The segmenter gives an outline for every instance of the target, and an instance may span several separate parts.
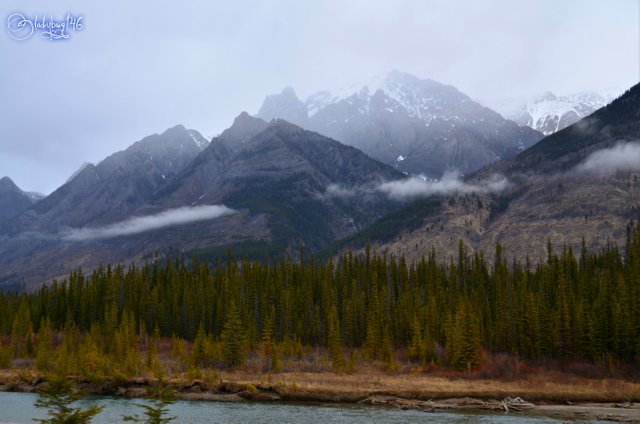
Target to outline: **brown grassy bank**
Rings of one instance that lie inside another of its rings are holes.
[[[552,372],[526,376],[519,380],[507,381],[460,377],[456,378],[418,373],[385,373],[375,369],[368,369],[352,374],[325,372],[250,373],[245,371],[220,372],[215,379],[193,380],[182,374],[171,376],[169,380],[180,398],[191,400],[230,401],[273,401],[331,403],[359,403],[405,409],[415,409],[431,412],[466,409],[504,411],[502,399],[519,397],[533,403],[534,407],[522,413],[560,418],[599,419],[626,422],[640,422],[640,408],[633,404],[640,401],[640,383],[614,379],[593,379]],[[154,384],[156,379],[142,376],[137,378],[117,381],[108,380],[98,383],[76,379],[77,387],[94,394],[139,397],[146,395],[146,388]],[[46,377],[34,371],[1,370],[0,375],[0,390],[32,392],[46,382]]]

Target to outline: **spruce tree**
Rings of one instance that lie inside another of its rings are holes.
[[[137,415],[129,416],[123,416],[124,421],[129,421],[150,424],[161,424],[170,422],[176,419],[175,415],[170,417],[168,408],[175,400],[175,396],[173,391],[164,379],[161,374],[157,386],[148,389],[148,395],[150,404],[135,404],[139,407],[144,409],[144,418]]]
[[[470,303],[467,299],[462,299],[459,303],[456,311],[451,343],[450,347],[451,351],[451,360],[456,369],[463,371],[468,371],[480,365],[482,357],[480,328],[477,314],[474,312]]]
[[[344,359],[343,344],[341,334],[340,324],[335,304],[331,309],[329,313],[327,327],[328,325],[328,331],[327,342],[329,350],[333,368],[339,370],[345,366]]]
[[[79,424],[90,423],[94,416],[101,412],[104,406],[93,405],[87,408],[76,408],[71,406],[83,397],[78,393],[73,393],[70,381],[63,375],[50,376],[45,388],[38,392],[40,396],[36,401],[35,406],[39,408],[44,408],[48,409],[47,414],[50,418],[42,419],[34,419],[34,421],[44,424]]]
[[[230,366],[235,366],[242,365],[244,361],[244,347],[245,339],[243,325],[238,312],[235,302],[232,300],[229,305],[226,318],[221,335],[221,340],[223,344],[223,351],[225,363]]]

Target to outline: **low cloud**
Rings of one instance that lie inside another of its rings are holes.
[[[157,214],[132,218],[102,227],[90,228],[70,229],[67,233],[63,235],[63,240],[76,241],[83,241],[87,240],[111,238],[136,234],[166,227],[207,220],[218,218],[235,212],[235,211],[223,205],[205,205],[207,206],[187,207],[166,210]]]
[[[462,181],[456,173],[449,173],[444,175],[442,179],[437,181],[428,179],[420,176],[413,176],[402,180],[398,180],[380,183],[376,185],[351,188],[347,188],[333,184],[328,186],[324,195],[327,197],[349,197],[376,192],[381,192],[391,199],[396,200],[406,200],[414,198],[436,195],[462,194],[477,193],[490,193],[504,191],[510,184],[506,178],[496,175],[488,179],[475,184],[469,184]]]
[[[635,142],[633,143],[620,143],[613,147],[597,151],[593,153],[582,163],[576,169],[580,172],[604,174],[611,173],[618,171],[625,171],[640,170],[640,143]]]
[[[324,196],[328,198],[335,197],[350,197],[354,196],[358,194],[359,190],[355,189],[350,189],[340,186],[336,184],[330,184],[325,191]]]
[[[402,180],[387,182],[379,185],[377,189],[385,194],[390,198],[396,200],[403,200],[420,197],[425,197],[433,195],[465,194],[474,193],[489,193],[503,191],[510,185],[506,178],[497,175],[487,180],[482,181],[476,184],[468,184],[463,181],[455,174],[445,174],[441,180],[437,181],[428,180],[421,177],[412,177]]]

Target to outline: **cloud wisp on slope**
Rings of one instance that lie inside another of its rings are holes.
[[[206,206],[185,207],[170,209],[151,215],[134,217],[101,227],[91,227],[71,229],[67,230],[62,236],[63,240],[72,241],[82,241],[98,239],[104,239],[132,235],[167,227],[180,225],[195,222],[215,219],[235,212],[235,211],[223,205],[204,205]]]
[[[611,148],[607,148],[596,151],[591,154],[579,165],[575,168],[578,172],[594,174],[609,174],[617,172],[640,170],[640,143],[636,142],[630,142],[628,143],[619,143]]]
[[[413,176],[400,180],[382,182],[375,185],[347,188],[334,184],[329,185],[325,192],[325,196],[334,197],[347,197],[376,192],[382,193],[390,199],[400,201],[435,195],[468,194],[473,193],[480,193],[484,194],[500,192],[509,187],[510,183],[504,176],[496,175],[474,184],[462,181],[456,173],[447,173],[439,180],[431,180],[418,176]]]

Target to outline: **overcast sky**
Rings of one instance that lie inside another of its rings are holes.
[[[142,1],[118,0],[72,1],[50,0],[3,0],[0,9],[0,88],[0,176],[7,175],[23,189],[49,193],[60,185],[85,161],[96,162],[144,137],[180,123],[210,136],[227,128],[242,109],[255,114],[265,96],[291,84],[301,98],[318,90],[347,85],[396,69],[449,84],[477,99],[519,97],[550,91],[563,94],[592,89],[627,88],[640,80],[640,9],[638,0],[422,0],[249,1],[227,0]],[[84,28],[63,41],[53,42],[34,37],[24,41],[13,41],[6,29],[8,17],[14,12],[65,17],[69,12],[83,16]]]

